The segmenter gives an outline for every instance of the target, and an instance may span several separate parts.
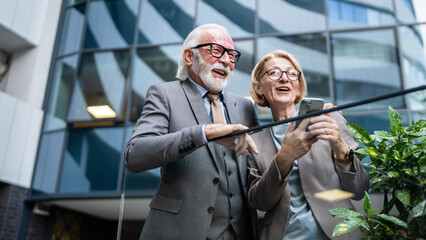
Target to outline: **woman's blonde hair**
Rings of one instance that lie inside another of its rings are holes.
[[[257,93],[257,89],[261,81],[261,76],[268,69],[263,69],[268,61],[275,58],[283,58],[288,60],[292,63],[294,67],[302,73],[299,79],[299,91],[297,95],[294,103],[296,104],[300,102],[303,97],[306,96],[307,90],[306,83],[303,72],[297,60],[289,53],[285,51],[281,50],[275,50],[263,56],[252,71],[251,76],[251,82],[252,86],[250,92],[253,99],[259,106],[264,107],[269,106],[269,104],[264,96]]]

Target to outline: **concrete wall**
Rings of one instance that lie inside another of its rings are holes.
[[[45,94],[51,60],[62,1],[54,0],[0,0],[0,49],[8,54],[10,59],[10,66],[5,78],[0,81],[0,181],[27,188],[30,186],[43,116],[42,106]]]

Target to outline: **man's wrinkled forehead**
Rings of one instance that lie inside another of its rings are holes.
[[[201,34],[199,39],[198,44],[209,43],[216,43],[221,45],[227,48],[233,48],[234,46],[232,38],[228,35],[228,33],[220,29],[209,29]]]

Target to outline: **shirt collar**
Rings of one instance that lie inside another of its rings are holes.
[[[197,89],[200,93],[202,97],[203,96],[204,97],[208,92],[205,88],[194,81],[189,77],[188,78],[190,81]],[[218,95],[220,96],[220,100],[221,98],[223,102],[224,100],[223,95],[223,91],[221,91]]]

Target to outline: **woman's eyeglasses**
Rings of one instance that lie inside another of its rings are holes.
[[[298,81],[301,75],[303,73],[296,69],[290,69],[286,71],[274,68],[275,69],[270,69],[266,71],[266,72],[262,74],[261,78],[263,78],[264,75],[267,74],[269,79],[275,81],[281,79],[281,78],[284,72],[285,73],[288,79],[292,81]]]

